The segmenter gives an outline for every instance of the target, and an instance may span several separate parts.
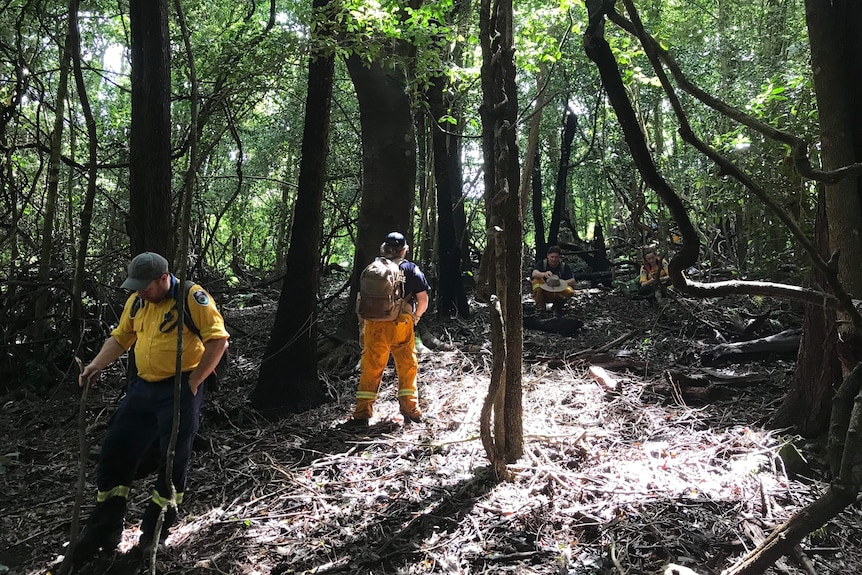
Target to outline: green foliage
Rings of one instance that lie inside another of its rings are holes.
[[[416,9],[399,0],[344,0],[315,15],[308,0],[282,2],[269,30],[269,4],[192,0],[183,2],[201,94],[200,148],[203,156],[194,191],[193,252],[214,273],[233,281],[232,263],[265,276],[280,268],[290,232],[298,175],[309,55],[336,54],[337,60],[320,264],[352,262],[362,178],[358,104],[342,61],[353,54],[404,76],[418,115],[431,79],[446,77],[450,109],[438,121],[465,134],[463,160],[467,212],[472,244],[480,248],[486,239],[479,149],[480,59],[476,15],[450,0],[422,3]],[[636,246],[642,239],[635,231],[635,208],[644,208],[637,224],[666,225],[666,210],[638,176],[612,110],[607,106],[594,65],[583,55],[582,36],[587,20],[584,3],[573,0],[529,0],[515,4],[520,151],[526,150],[533,104],[541,89],[548,99],[540,123],[539,152],[545,218],[550,218],[553,187],[559,170],[561,126],[567,109],[578,115],[578,129],[566,174],[568,205],[577,234],[588,240],[597,222]],[[817,121],[802,3],[695,3],[674,1],[637,3],[645,26],[668,49],[692,83],[758,119],[815,142]],[[5,278],[34,261],[40,239],[48,130],[53,123],[60,46],[65,32],[64,8],[11,0],[0,15],[0,103],[11,111],[3,124],[2,191],[5,203],[4,224],[0,255]],[[678,137],[679,124],[637,39],[608,22],[605,32],[659,169],[689,205],[707,246],[718,224],[736,226],[751,249],[735,264],[764,273],[795,254],[776,219]],[[106,282],[117,274],[117,261],[127,254],[128,176],[130,113],[129,17],[126,6],[95,1],[80,16],[84,81],[96,121],[100,165],[89,271]],[[811,229],[814,187],[800,183],[783,147],[679,93],[693,132],[741,165],[783,205],[793,206],[804,229]],[[57,264],[68,267],[72,264],[86,179],[82,163],[87,153],[82,111],[73,86],[62,152]],[[174,14],[171,19],[173,189],[178,203],[188,165],[190,111],[189,63]],[[310,34],[325,27],[329,35]]]

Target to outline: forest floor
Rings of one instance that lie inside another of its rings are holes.
[[[253,574],[332,573],[395,574],[662,574],[670,563],[688,567],[701,575],[718,574],[826,488],[820,444],[765,427],[791,380],[795,360],[776,357],[703,369],[702,352],[723,339],[740,339],[748,319],[770,313],[755,337],[799,326],[802,318],[789,307],[741,297],[702,301],[673,296],[654,305],[616,292],[581,289],[569,303],[567,317],[583,320],[585,326],[572,337],[525,329],[523,382],[524,454],[503,483],[495,481],[479,437],[479,417],[490,377],[488,306],[473,303],[470,320],[423,319],[423,328],[452,347],[420,352],[420,391],[427,422],[406,425],[398,412],[392,366],[387,369],[371,427],[353,432],[340,427],[351,415],[358,374],[359,345],[345,344],[340,362],[329,357],[320,370],[333,401],[313,410],[271,423],[247,406],[276,307],[271,298],[258,294],[240,309],[234,300],[222,303],[232,337],[232,373],[208,402],[179,523],[157,556],[157,572]],[[4,398],[0,432],[0,573],[33,574],[55,570],[68,538],[79,468],[78,403],[71,384],[61,384],[48,399],[19,391]],[[768,573],[862,574],[862,506],[857,503],[805,539],[795,558],[783,558]],[[148,479],[134,488],[120,552],[91,563],[82,573],[118,572],[138,536],[138,526],[151,489]],[[91,392],[87,405],[90,452],[97,452],[109,414],[121,395],[120,368]],[[708,400],[673,383],[675,374],[709,374]],[[90,461],[82,514],[86,517],[92,507],[94,461]],[[597,365],[619,386],[611,392],[595,379]],[[324,331],[338,308],[322,313]]]

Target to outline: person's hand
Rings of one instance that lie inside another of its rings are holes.
[[[204,380],[196,380],[196,378],[193,378],[194,374],[193,372],[189,377],[188,386],[193,395],[196,395],[199,388],[202,384]]]
[[[554,274],[550,271],[546,271],[545,273],[544,271],[543,277],[547,279],[548,278],[549,278]]]
[[[90,362],[83,370],[79,376],[79,387],[84,387],[87,385],[94,385],[99,380],[102,370]]]

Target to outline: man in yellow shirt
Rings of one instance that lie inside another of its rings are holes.
[[[121,287],[135,291],[127,300],[119,322],[97,355],[84,369],[78,379],[81,386],[98,381],[99,373],[133,346],[137,373],[129,377],[127,393],[110,419],[97,471],[97,502],[73,554],[74,565],[78,566],[95,556],[100,549],[111,551],[120,542],[130,488],[145,453],[156,443],[160,456],[154,493],[142,519],[140,547],[146,549],[167,536],[167,531],[176,520],[176,511],[167,508],[160,535],[155,537],[155,525],[162,508],[168,504],[170,493],[166,477],[166,456],[171,433],[174,409],[174,380],[176,371],[177,327],[183,329],[182,376],[183,383],[180,402],[180,421],[172,472],[172,480],[180,504],[184,492],[194,437],[198,428],[206,381],[227,349],[229,335],[226,331],[223,318],[209,294],[196,284],[187,292],[169,270],[166,258],[152,252],[145,252],[135,257],[128,266],[128,277]],[[200,334],[195,333],[178,313],[177,300],[187,293],[186,310]]]

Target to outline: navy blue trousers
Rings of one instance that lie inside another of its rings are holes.
[[[127,393],[110,419],[97,471],[97,484],[100,494],[130,486],[139,473],[138,467],[149,450],[158,447],[158,476],[154,487],[163,498],[170,497],[166,476],[166,458],[172,427],[174,407],[174,391],[173,378],[158,382],[148,382],[135,376],[130,378]],[[173,483],[177,493],[184,493],[193,442],[199,423],[205,392],[205,383],[199,387],[195,396],[188,387],[188,373],[183,378],[180,406],[180,421],[172,472]]]

